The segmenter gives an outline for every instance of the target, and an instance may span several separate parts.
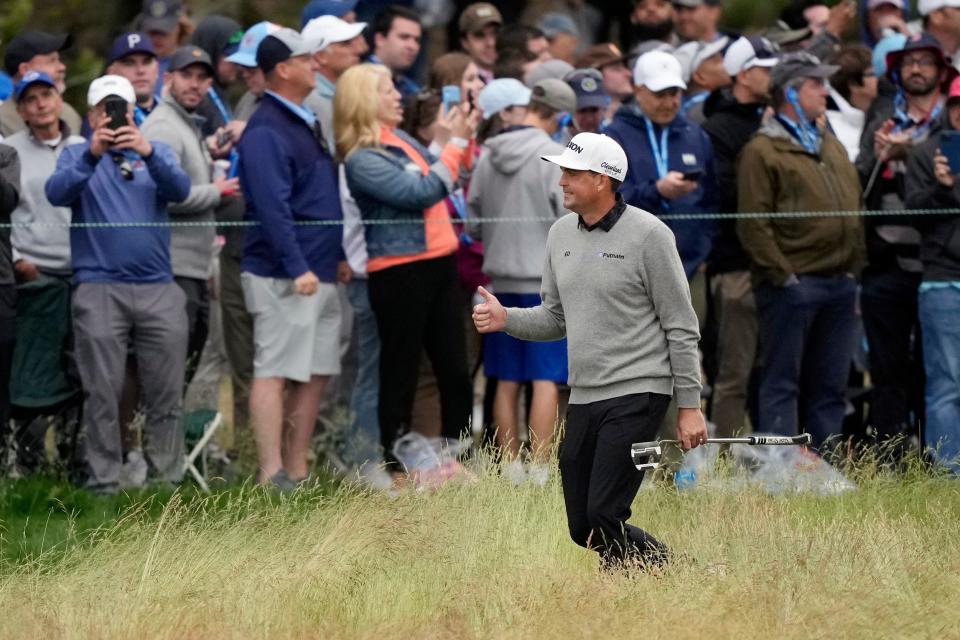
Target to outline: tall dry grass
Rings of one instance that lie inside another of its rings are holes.
[[[865,474],[857,491],[833,497],[769,496],[757,491],[652,489],[638,495],[632,521],[648,528],[685,555],[661,576],[601,575],[594,554],[574,546],[567,537],[559,485],[514,487],[485,467],[477,484],[445,487],[432,494],[405,494],[395,498],[343,489],[329,495],[305,490],[280,501],[255,489],[194,502],[170,501],[159,519],[133,508],[119,524],[68,549],[41,554],[0,576],[0,637],[19,638],[566,638],[595,637],[696,638],[960,638],[960,484],[920,473],[904,476]]]

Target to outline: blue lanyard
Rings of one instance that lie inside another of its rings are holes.
[[[448,194],[448,198],[462,221],[466,224],[468,217],[468,210],[466,204],[466,200],[462,189],[458,189]],[[464,229],[460,235],[460,240],[466,245],[471,245],[474,241],[465,229],[466,225],[464,223]]]
[[[780,122],[789,128],[804,148],[807,151],[814,155],[818,154],[819,148],[819,135],[814,128],[813,134],[808,130],[814,127],[805,127],[801,124],[796,123],[784,115],[779,114],[778,118]]]
[[[216,88],[211,87],[208,92],[208,94],[224,120],[226,124],[233,120],[232,115],[225,105],[215,89]]]
[[[144,109],[137,103],[134,107],[134,120],[137,126],[141,126],[143,122],[149,115],[151,113]],[[163,99],[158,95],[154,95],[154,110],[161,101]]]
[[[820,137],[820,133],[816,126],[805,119],[805,115],[800,105],[796,90],[792,87],[787,89],[786,94],[787,100],[793,107],[800,121],[796,123],[783,115],[779,115],[780,121],[789,127],[798,138],[802,146],[810,153],[814,155],[819,155],[821,142]]]
[[[942,99],[939,100],[932,111],[922,120],[915,123],[912,118],[908,115],[907,110],[906,100],[903,94],[902,90],[898,90],[894,99],[894,108],[896,121],[893,131],[899,132],[912,127],[911,138],[913,140],[924,137],[932,126],[933,122],[937,121],[942,111],[943,105]]]
[[[668,140],[669,126],[663,126],[661,133],[661,137],[660,144],[658,145],[653,125],[647,117],[643,116],[651,149],[651,154],[654,159],[659,180],[665,178],[669,172],[669,161]],[[670,204],[667,199],[661,197],[661,208],[665,211],[670,208]]]
[[[685,98],[682,103],[681,109],[681,113],[686,114],[687,111],[694,106],[705,102],[709,96],[709,92],[703,92],[696,95]]]
[[[647,131],[648,139],[655,162],[659,179],[666,177],[669,171],[668,133],[670,129],[666,126],[662,127],[661,138],[659,145],[658,145],[653,125],[645,115],[644,120]]]
[[[215,89],[211,87],[208,92],[211,100],[220,113],[226,123],[230,123],[233,119],[232,115],[225,105]],[[228,174],[229,179],[238,176],[239,164],[239,154],[236,148],[236,141],[234,141],[234,148],[230,153],[229,158],[231,165]]]

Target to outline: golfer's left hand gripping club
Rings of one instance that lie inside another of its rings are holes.
[[[754,446],[785,445],[806,445],[811,443],[812,439],[810,434],[801,434],[793,437],[781,436],[756,436],[725,438],[708,438],[700,444],[742,444]],[[657,469],[660,465],[663,444],[680,444],[680,440],[668,439],[648,442],[634,443],[631,447],[631,457],[636,468],[641,471]]]

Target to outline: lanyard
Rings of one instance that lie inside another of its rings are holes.
[[[218,94],[215,88],[211,87],[208,92],[208,95],[221,115],[225,123],[230,123],[233,119],[232,115]]]
[[[703,92],[693,96],[689,96],[683,100],[681,108],[681,113],[686,114],[687,111],[694,106],[705,102],[709,96],[709,92]]]
[[[449,200],[461,221],[464,223],[463,229],[460,235],[460,239],[463,244],[468,246],[473,243],[473,239],[466,230],[466,222],[468,218],[468,210],[466,204],[466,200],[462,189],[458,189],[448,194]]]
[[[661,139],[658,146],[653,125],[645,115],[644,120],[647,131],[648,139],[655,162],[659,179],[666,177],[669,171],[668,133],[669,131],[668,125],[663,127],[661,133]]]
[[[215,88],[211,87],[208,91],[208,95],[226,123],[232,122],[233,118],[231,114],[219,96]],[[231,166],[227,176],[232,179],[238,175],[239,165],[239,154],[235,146],[237,141],[234,141],[234,147],[229,154],[229,158]]]
[[[794,135],[805,149],[812,154],[817,155],[819,148],[819,135],[815,129],[812,133],[809,129],[813,127],[806,127],[793,121],[785,115],[779,114],[778,118],[782,124],[789,128]]]
[[[149,116],[152,111],[148,111],[140,106],[139,104],[134,104],[134,119],[135,123],[138,127],[142,125],[143,121]],[[154,110],[161,101],[163,99],[158,95],[154,95]]]
[[[916,140],[925,138],[926,134],[941,114],[943,106],[943,102],[940,98],[933,108],[923,119],[918,122],[914,122],[907,112],[906,100],[901,89],[898,91],[894,99],[894,106],[896,122],[893,131],[899,132],[912,127],[911,140]]]

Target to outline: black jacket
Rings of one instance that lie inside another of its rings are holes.
[[[739,153],[760,126],[765,105],[758,103],[743,104],[736,101],[730,88],[723,88],[713,92],[704,104],[704,113],[706,120],[703,126],[713,145],[719,194],[719,208],[722,213],[738,212],[737,193],[737,162]],[[708,263],[711,274],[745,270],[750,269],[750,261],[737,236],[735,220],[719,220],[718,232],[714,239],[713,248]]]
[[[877,172],[870,192],[865,194],[865,205],[868,210],[879,210],[906,207],[906,178],[908,173],[900,163],[887,163],[877,168],[877,157],[874,150],[874,136],[887,120],[894,118],[894,98],[888,95],[881,95],[875,100],[868,113],[860,144],[860,150],[856,163],[862,186],[867,187],[872,175]],[[912,216],[897,215],[885,216],[868,216],[865,221],[865,234],[868,267],[879,270],[899,269],[918,274],[922,266],[918,260],[919,241],[914,230]],[[935,136],[940,129],[942,118],[937,118],[930,126],[927,136]],[[916,148],[910,154],[916,153]]]
[[[923,281],[960,281],[960,214],[914,216],[914,223],[921,233],[920,257],[923,264]],[[946,119],[943,128],[914,150],[908,162],[906,177],[906,206],[912,209],[960,208],[960,182],[951,189],[943,186],[936,180],[934,173],[934,157],[944,131],[951,129]]]
[[[7,145],[0,144],[0,223],[9,224],[11,220],[11,215],[19,203],[20,179],[20,166],[19,157],[15,149]],[[13,285],[15,281],[12,262],[12,253],[9,227],[0,231],[0,285]]]

